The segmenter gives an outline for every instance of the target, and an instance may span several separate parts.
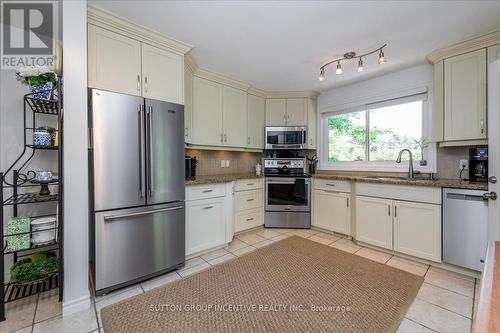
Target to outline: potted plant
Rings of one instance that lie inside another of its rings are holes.
[[[53,87],[57,80],[56,74],[46,66],[30,66],[26,67],[22,67],[16,71],[16,75],[18,80],[24,84],[29,85],[31,91],[36,99],[37,98],[47,100],[51,99]]]
[[[11,275],[10,284],[19,285],[42,281],[50,278],[58,274],[59,260],[53,252],[37,252],[30,258],[21,260],[15,263],[11,268]]]
[[[419,161],[420,166],[426,166],[427,164],[427,160],[424,159],[424,150],[428,148],[429,144],[426,140],[426,139],[422,137],[422,138],[418,140],[414,140],[416,145],[420,149],[421,153],[421,158],[420,163]]]

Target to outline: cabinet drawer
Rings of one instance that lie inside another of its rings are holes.
[[[318,189],[335,191],[340,192],[351,192],[351,186],[349,182],[347,181],[334,180],[320,179],[314,179],[314,189]]]
[[[205,199],[220,197],[224,197],[226,195],[225,184],[220,184],[196,185],[186,187],[186,201]]]
[[[264,204],[263,191],[262,189],[258,190],[254,190],[241,192],[236,192],[235,197],[235,211],[239,211],[257,208],[263,207]]]
[[[256,179],[251,179],[237,180],[235,184],[235,191],[237,192],[250,190],[261,189],[263,188],[263,178],[254,178]]]
[[[264,224],[263,217],[263,208],[259,208],[240,212],[235,214],[235,232],[239,232],[260,226]]]

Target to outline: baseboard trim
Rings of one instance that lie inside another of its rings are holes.
[[[63,316],[68,316],[81,311],[89,309],[91,305],[90,295],[88,293],[87,295],[77,299],[64,302],[63,303]]]

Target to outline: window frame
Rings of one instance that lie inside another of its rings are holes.
[[[413,162],[414,169],[425,173],[436,172],[437,168],[436,162],[437,158],[437,148],[435,143],[431,142],[429,138],[432,138],[432,108],[429,102],[429,92],[404,96],[384,101],[366,104],[338,111],[319,114],[319,129],[318,133],[319,151],[319,161],[318,170],[343,171],[362,171],[385,172],[406,172],[409,166],[406,160],[401,163],[397,163],[394,161],[328,161],[329,145],[329,130],[328,117],[354,112],[365,111],[367,115],[367,125],[369,129],[369,110],[394,105],[403,104],[418,100],[422,101],[422,136],[428,140],[428,147],[424,151],[424,158],[427,162],[427,166],[420,166],[419,160]],[[366,142],[365,153],[367,158],[369,155],[369,142]],[[367,131],[366,141],[369,140]]]

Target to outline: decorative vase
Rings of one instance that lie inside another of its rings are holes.
[[[33,97],[36,98],[44,100],[50,100],[52,95],[53,82],[47,82],[46,83],[38,85],[31,85],[30,83],[30,89],[33,94]]]

